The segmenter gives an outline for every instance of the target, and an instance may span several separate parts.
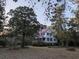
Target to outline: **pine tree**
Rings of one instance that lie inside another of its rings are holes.
[[[39,28],[39,24],[41,24],[37,21],[36,16],[32,8],[31,8],[24,6],[25,7],[19,6],[21,7],[18,7],[14,10],[10,10],[9,15],[13,16],[12,17],[9,22],[13,29],[14,29],[15,35],[15,36],[22,35],[22,42],[21,46],[23,49],[25,41],[25,37],[33,37],[35,33],[36,33]]]
[[[0,32],[3,31],[3,27],[4,15],[5,11],[4,8],[5,4],[5,0],[0,0]]]

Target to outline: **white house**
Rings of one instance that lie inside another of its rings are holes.
[[[50,44],[54,45],[53,44],[57,43],[57,39],[54,37],[54,33],[49,29],[45,28],[47,29],[42,29],[39,31],[38,40],[39,41],[45,43]]]

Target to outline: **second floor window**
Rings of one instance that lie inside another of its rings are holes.
[[[46,34],[51,36],[52,34],[53,33],[48,33]]]
[[[49,38],[47,38],[47,41],[49,41]]]
[[[45,38],[43,38],[43,41],[45,41]]]
[[[50,38],[50,41],[52,41],[52,38]]]
[[[49,35],[49,33],[46,34]]]
[[[53,40],[56,41],[56,39]]]

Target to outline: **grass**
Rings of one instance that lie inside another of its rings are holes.
[[[0,59],[79,59],[79,50],[77,47],[75,52],[71,51],[69,51],[65,48],[55,48],[41,47],[29,47],[31,48],[26,49],[28,48],[23,49],[13,50],[9,50],[6,48],[0,48]]]

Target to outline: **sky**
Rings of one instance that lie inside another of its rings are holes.
[[[34,8],[33,7],[35,14],[36,12],[37,18],[37,20],[42,24],[49,26],[51,25],[51,22],[50,21],[46,19],[46,17],[44,13],[45,11],[46,6],[47,7],[45,4],[43,7],[41,2],[38,2],[36,1],[38,0],[33,0],[37,3]],[[32,7],[33,5],[34,4],[30,4],[30,1],[28,5],[28,0],[27,1],[23,0],[18,0],[18,2],[16,2],[16,3],[11,0],[6,0],[6,8],[5,6],[6,13],[7,15],[7,11],[8,13],[10,9],[15,9],[16,7],[23,6]],[[70,18],[74,16],[73,12],[72,14],[71,11],[76,9],[76,4],[73,3],[75,2],[71,2],[68,0],[66,0],[66,9],[64,13],[64,14],[66,18]],[[55,2],[53,3],[56,3],[56,0],[51,0]],[[6,22],[9,22],[7,20],[9,19],[7,19]],[[47,1],[49,0],[45,0]]]

